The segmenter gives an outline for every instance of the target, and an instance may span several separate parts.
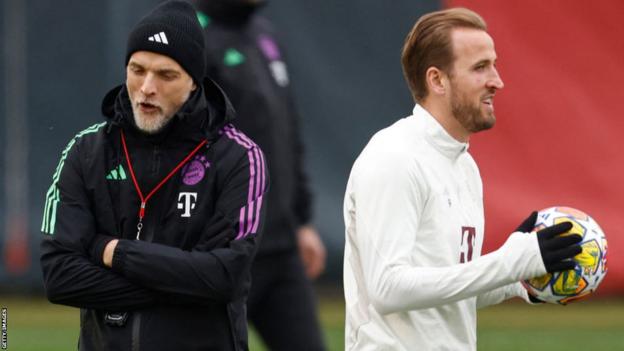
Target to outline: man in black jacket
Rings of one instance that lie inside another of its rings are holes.
[[[256,141],[265,152],[272,177],[264,236],[257,258],[252,269],[252,284],[248,304],[249,318],[271,350],[320,350],[324,347],[317,317],[313,292],[310,280],[316,278],[324,269],[325,249],[315,229],[310,225],[312,203],[306,175],[303,168],[303,148],[287,70],[283,53],[276,39],[276,34],[268,21],[256,13],[265,0],[200,0],[196,2],[199,11],[198,16],[204,28],[207,50],[208,73],[228,94],[237,112],[237,126]]]
[[[171,1],[160,5],[137,24],[128,38],[126,84],[113,89],[104,99],[103,112],[108,119],[77,134],[64,150],[47,196],[42,227],[41,261],[47,296],[51,302],[82,308],[79,350],[248,350],[245,305],[250,283],[250,269],[259,243],[268,179],[263,153],[256,144],[230,124],[234,112],[225,95],[209,79],[203,80],[205,69],[203,35],[192,6],[182,1]]]

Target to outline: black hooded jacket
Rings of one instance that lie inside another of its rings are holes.
[[[248,2],[228,0],[200,0],[195,2],[205,34],[208,70],[207,74],[224,89],[237,112],[236,126],[253,139],[265,152],[272,179],[269,201],[263,240],[258,256],[297,249],[295,232],[297,228],[310,222],[311,218],[312,198],[303,164],[304,151],[298,123],[299,116],[295,107],[284,54],[279,45],[278,37],[268,21],[257,14],[258,6]]]
[[[47,296],[52,302],[81,308],[80,350],[247,350],[245,302],[250,283],[250,268],[259,243],[268,177],[262,152],[251,140],[232,126],[233,111],[226,97],[215,84],[207,80],[191,96],[164,130],[156,135],[146,135],[136,129],[125,85],[115,88],[104,99],[103,110],[108,121],[93,126],[77,134],[64,150],[47,195],[42,226],[41,262]],[[136,240],[140,200],[123,147],[122,131],[124,135],[136,181],[145,196],[203,141],[208,141],[147,201],[139,240]],[[114,253],[112,269],[104,267],[101,262],[104,246],[113,238],[120,239]]]

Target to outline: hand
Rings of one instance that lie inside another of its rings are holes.
[[[104,250],[107,244],[113,240],[117,238],[111,235],[101,234],[97,234],[92,237],[91,241],[88,246],[87,249],[89,253],[90,260],[95,264],[99,266],[104,266],[103,260],[103,256]]]
[[[550,273],[572,269],[575,267],[575,262],[571,259],[583,250],[579,244],[582,240],[581,236],[576,234],[560,236],[568,231],[574,226],[569,222],[563,222],[543,229],[537,232],[538,243],[543,262],[548,273]],[[523,232],[528,233],[534,230],[537,217],[537,212],[533,211],[530,216],[521,223],[515,232]]]
[[[303,262],[307,277],[311,279],[315,279],[323,272],[325,268],[326,250],[315,228],[308,225],[300,227],[297,231],[297,236],[299,251]]]
[[[582,240],[582,236],[576,234],[560,236],[569,231],[574,226],[569,222],[564,222],[543,229],[537,232],[538,241],[543,261],[548,273],[574,269],[576,263],[571,259],[583,251],[579,244]]]
[[[112,266],[112,262],[115,248],[116,248],[118,241],[118,239],[113,239],[107,243],[103,252],[102,262],[103,260],[103,262],[106,267],[111,268]]]

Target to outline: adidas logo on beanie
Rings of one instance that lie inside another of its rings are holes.
[[[177,62],[193,79],[197,84],[202,82],[205,72],[205,47],[203,33],[194,8],[189,3],[182,1],[167,1],[158,6],[144,17],[135,25],[130,34],[127,42],[126,65],[134,52],[141,51],[148,51],[168,56]]]

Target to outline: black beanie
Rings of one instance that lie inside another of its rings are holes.
[[[182,1],[167,1],[158,6],[139,21],[129,34],[125,64],[127,65],[132,54],[138,51],[148,51],[168,56],[177,62],[193,79],[196,84],[202,83],[205,72],[205,58],[203,33],[194,8],[189,3]]]

